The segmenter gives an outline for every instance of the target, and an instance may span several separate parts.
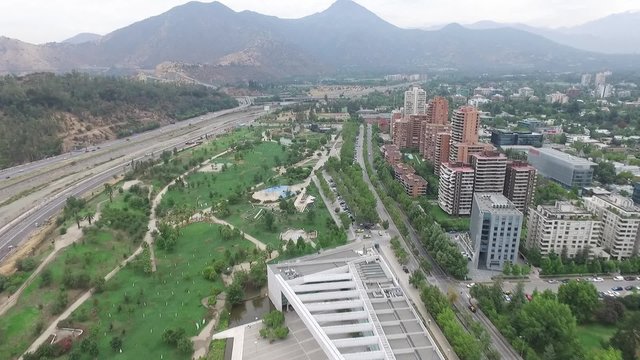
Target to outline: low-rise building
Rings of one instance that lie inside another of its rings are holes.
[[[405,174],[401,175],[399,180],[404,189],[406,194],[414,198],[426,195],[427,187],[428,184],[426,180],[420,176],[416,174],[410,173],[412,174]]]
[[[528,161],[543,176],[550,178],[569,188],[576,187],[581,188],[590,186],[592,182],[594,167],[598,165],[586,159],[574,156],[554,149],[546,148],[530,148],[528,152]]]
[[[619,260],[631,257],[638,253],[638,232],[640,228],[640,208],[634,205],[632,200],[627,198],[615,195],[597,195],[592,197],[584,198],[586,208],[593,213],[602,221],[603,227],[601,244],[612,257]]]
[[[496,129],[491,131],[491,143],[497,147],[517,145],[527,145],[531,146],[538,147],[542,146],[543,142],[543,136],[541,133],[527,132],[514,132],[500,129]]]
[[[523,221],[523,214],[516,208],[514,204],[501,194],[479,192],[474,194],[470,228],[471,239],[474,249],[474,264],[481,269],[502,270],[505,263],[515,263],[518,256],[520,237]]]
[[[392,144],[385,144],[387,145],[383,145],[382,149],[383,153],[385,159],[389,164],[394,165],[402,160],[402,155],[397,146]]]
[[[543,257],[553,253],[560,255],[565,248],[568,257],[575,257],[577,253],[588,249],[592,254],[598,248],[602,232],[602,222],[590,212],[569,202],[556,202],[555,205],[540,205],[535,208],[530,208],[527,223],[527,233],[526,248],[538,248]]]

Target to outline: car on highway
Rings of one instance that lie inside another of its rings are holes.
[[[471,312],[474,313],[477,311],[476,307],[472,305],[469,305],[468,307]]]

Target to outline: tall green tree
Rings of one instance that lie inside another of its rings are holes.
[[[598,298],[598,292],[595,286],[589,282],[570,281],[569,283],[561,285],[558,290],[558,300],[562,303],[568,305],[579,323],[583,323],[590,320],[599,303]]]

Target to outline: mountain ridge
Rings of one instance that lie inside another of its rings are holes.
[[[640,57],[603,55],[570,48],[529,32],[511,28],[472,30],[458,24],[431,31],[398,28],[352,0],[338,0],[325,10],[297,19],[283,19],[250,11],[236,12],[219,2],[205,3],[194,1],[175,7],[164,13],[136,22],[105,35],[96,40],[77,44],[63,43],[36,45],[0,38],[0,72],[19,73],[33,71],[67,71],[75,69],[87,71],[117,71],[132,73],[151,70],[164,63],[182,64],[185,69],[205,69],[206,78],[220,83],[246,80],[250,76],[255,76],[254,80],[279,79],[287,77],[312,77],[342,74],[377,74],[393,72],[423,72],[444,68],[466,71],[500,72],[515,71],[583,71],[607,68],[632,68]]]

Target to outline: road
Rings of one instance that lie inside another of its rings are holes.
[[[409,236],[404,239],[413,244],[418,250],[420,257],[428,260],[431,264],[432,269],[430,276],[427,277],[428,282],[438,287],[443,293],[447,294],[450,288],[463,294],[462,288],[466,289],[466,285],[462,285],[447,275],[437,263],[430,256],[422,244],[418,235],[403,212],[400,213],[403,222],[409,231]],[[458,296],[453,306],[461,313],[466,312],[476,321],[482,324],[486,329],[491,338],[493,346],[500,354],[503,359],[522,359],[505,338],[499,332],[484,314],[480,311],[473,313],[468,309],[467,304],[468,298],[465,296]],[[372,131],[371,124],[367,126],[368,140],[366,145],[368,152],[368,161],[372,168],[374,168],[373,161]],[[362,158],[362,150],[363,126],[361,129],[357,143],[357,158],[364,170],[365,168],[364,160]],[[371,183],[369,178],[365,171],[365,180],[374,194],[376,194],[375,189]],[[412,259],[409,265],[410,269],[418,269],[417,259]],[[413,254],[409,249],[408,253]],[[384,212],[386,215],[386,208]]]
[[[159,156],[163,150],[180,149],[187,147],[186,142],[198,139],[202,136],[216,134],[234,126],[251,123],[262,111],[249,108],[245,105],[244,107],[219,112],[200,117],[192,121],[186,121],[178,127],[169,129],[162,128],[148,133],[140,134],[134,141],[118,140],[101,147],[101,151],[92,156],[93,152],[84,153],[85,157],[77,156],[76,162],[86,161],[81,166],[87,169],[76,174],[74,178],[61,179],[55,186],[47,186],[47,192],[39,199],[25,212],[18,213],[0,229],[0,261],[4,259],[40,225],[46,222],[60,211],[69,196],[80,196],[92,190],[100,187],[106,182],[123,173],[132,160],[137,161]],[[13,174],[21,169],[23,176],[43,177],[58,171],[63,171],[68,158],[62,156],[31,164],[23,165],[19,170],[9,169],[3,174]],[[104,155],[112,159],[94,166],[85,166],[101,160]],[[112,157],[124,151],[127,155]],[[48,171],[45,176],[40,171]],[[7,184],[0,183],[0,187]]]

